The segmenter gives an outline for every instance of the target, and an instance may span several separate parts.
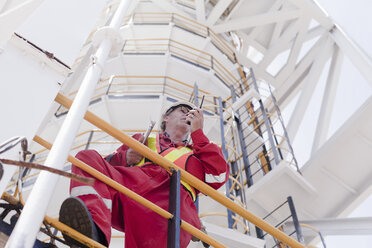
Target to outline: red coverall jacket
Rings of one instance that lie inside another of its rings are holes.
[[[120,231],[125,232],[125,248],[161,248],[166,247],[167,237],[167,220],[161,216],[101,182],[96,180],[93,186],[88,186],[75,181],[71,181],[70,190],[72,196],[77,196],[84,201],[98,227],[102,230],[109,243],[111,235],[111,226]],[[128,167],[126,161],[126,151],[130,148],[123,144],[107,161],[94,150],[85,150],[78,153],[76,157],[119,183],[168,211],[169,197],[169,190],[170,174],[160,166],[154,164],[143,166]],[[193,155],[187,161],[186,170],[193,175],[216,189],[222,186],[228,178],[229,168],[225,161],[221,149],[216,145],[210,142],[201,129],[191,133]],[[181,218],[200,230],[200,222],[196,208],[189,194],[184,187],[181,187]],[[160,143],[162,150],[171,147],[184,146],[184,143],[174,144],[165,133],[160,133]],[[180,247],[187,247],[192,235],[181,229],[180,238]],[[73,165],[71,172],[88,177],[92,176]],[[132,137],[138,140],[141,134],[136,134]]]

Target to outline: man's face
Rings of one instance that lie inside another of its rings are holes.
[[[184,106],[181,105],[181,106],[176,107],[173,111],[164,117],[164,121],[166,122],[166,130],[176,129],[180,129],[178,130],[182,131],[182,129],[185,133],[186,135],[189,131],[190,127],[186,122],[186,115],[189,111],[190,110],[188,107]]]

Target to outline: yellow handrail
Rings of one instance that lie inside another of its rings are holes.
[[[179,53],[176,54],[182,56],[201,64],[206,67],[210,69],[214,69],[222,78],[225,82],[231,85],[235,85],[239,80],[233,75],[231,73],[225,66],[210,54],[201,50],[195,48],[181,42],[172,39],[162,38],[140,38],[138,39],[128,39],[126,44],[123,48],[123,51],[127,51],[127,46],[149,46],[154,44],[131,44],[133,43],[128,44],[128,42],[143,41],[168,41],[168,44],[155,44],[157,45],[167,46],[167,49],[172,53],[176,53],[175,51],[171,51],[170,48],[174,47],[178,49],[182,49],[180,47],[176,47],[171,44],[177,44],[192,50],[209,57],[215,62],[216,66],[212,68],[212,65],[208,65],[197,61],[196,60]],[[190,51],[189,54],[196,56],[200,58],[206,59],[195,54]],[[129,51],[142,51],[138,48],[134,48]],[[159,51],[165,52],[162,50],[150,50],[154,52]],[[148,52],[148,50],[145,51]],[[169,43],[169,47],[168,46]]]
[[[100,172],[91,167],[85,163],[74,157],[70,155],[68,157],[68,161],[72,163],[79,168],[83,170],[109,186],[122,193],[146,207],[150,209],[165,218],[169,219],[173,217],[173,215],[150,201],[142,197],[124,186],[109,178]],[[193,235],[197,237],[207,243],[216,247],[225,247],[224,245],[206,235],[203,232],[184,221],[181,221],[181,228]],[[33,140],[46,148],[50,150],[52,146],[52,144],[44,140],[40,136],[35,136]]]
[[[99,129],[90,129],[92,130],[87,130],[80,133],[76,135],[76,138],[92,132],[102,133],[103,131]],[[137,133],[144,132],[147,130],[145,129],[121,129],[122,132],[129,133]],[[32,153],[36,155],[37,155],[47,150],[48,149],[44,148],[38,151]],[[153,129],[152,132],[158,132],[161,130],[155,129]],[[82,144],[84,145],[88,144],[86,143]],[[29,155],[28,155],[29,157],[31,156]]]
[[[261,219],[242,207],[236,204],[232,201],[195,177],[186,171],[180,168],[165,158],[151,150],[151,149],[127,135],[92,113],[87,111],[84,117],[87,121],[106,132],[147,158],[169,171],[172,168],[181,171],[181,179],[187,182],[192,186],[201,192],[209,196],[229,209],[230,209],[263,230],[289,246],[296,248],[303,248],[304,246],[300,243]],[[59,93],[55,100],[60,104],[67,108],[70,108],[72,104],[71,100]],[[134,193],[130,191],[132,196]]]
[[[174,82],[182,85],[191,89],[193,89],[193,86],[169,76],[150,76],[130,75],[115,75],[111,79],[120,78],[132,79],[130,78],[137,79],[143,78],[146,79],[164,79],[174,81]],[[128,85],[128,86],[132,85],[134,86],[141,85],[146,86],[144,85],[159,86],[164,84],[157,83],[143,83],[137,84],[139,83],[121,83],[119,84],[115,83],[111,84],[114,85],[121,85],[125,86]],[[198,90],[209,97],[215,97],[217,96],[213,95],[207,91],[200,89]],[[70,96],[74,95],[78,92],[76,90],[69,93]],[[104,82],[109,80],[111,76],[109,77],[101,80],[100,82]],[[108,86],[106,83],[105,85],[100,87],[96,89],[103,89],[107,87]],[[212,101],[205,99],[206,102],[214,103]],[[201,98],[201,96],[198,97]],[[170,85],[165,85],[168,86]]]
[[[208,27],[196,21],[178,14],[169,12],[137,12],[129,16],[125,16],[128,20],[131,16],[139,18],[143,17],[143,19],[152,14],[151,18],[163,18],[164,15],[169,15],[169,20],[164,21],[164,23],[169,23],[173,17],[173,22],[177,25],[184,27],[186,29],[199,34],[205,37],[210,37],[212,42],[232,61],[236,62],[235,61],[234,51],[231,46],[226,43],[223,39],[212,30]],[[77,64],[82,57],[83,56],[79,56],[75,61],[73,67]],[[94,31],[93,31],[87,40],[88,43],[93,35]],[[140,20],[138,21],[144,23],[144,20]],[[133,40],[132,38],[128,40]],[[159,17],[155,15],[161,16]],[[124,23],[126,24],[126,20]]]
[[[221,37],[217,35],[214,31],[207,26],[200,23],[194,20],[178,14],[177,13],[165,12],[137,12],[133,14],[136,15],[141,15],[145,17],[147,15],[153,15],[152,17],[156,16],[154,15],[167,15],[173,16],[180,19],[181,20],[186,20],[190,22],[191,22],[194,27],[198,26],[201,27],[197,29],[202,30],[204,29],[207,37],[208,33],[208,29],[211,39],[215,39],[219,44],[223,44],[220,46],[216,45],[222,50],[226,50],[226,48],[231,55],[225,54],[231,57],[234,52],[234,51],[225,41],[221,39]],[[188,27],[187,25],[183,25],[183,26]]]

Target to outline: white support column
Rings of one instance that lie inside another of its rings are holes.
[[[90,99],[94,92],[95,86],[101,75],[103,67],[113,45],[113,41],[108,37],[104,37],[92,59],[92,63],[89,67],[71,108],[68,113],[45,163],[46,166],[52,167],[58,169],[62,169],[80,125],[88,107]],[[20,217],[6,246],[10,248],[28,248],[33,246],[38,232],[46,212],[48,204],[50,200],[59,177],[43,170],[39,176],[28,199]],[[123,0],[120,4],[108,28],[118,32],[131,0]]]
[[[325,41],[319,57],[314,61],[306,80],[304,87],[302,90],[300,97],[292,114],[287,128],[288,134],[291,140],[294,140],[304,116],[307,108],[312,96],[321,75],[323,67],[330,55],[330,53],[332,42],[328,37],[326,41]]]
[[[317,126],[314,139],[311,153],[314,154],[315,151],[326,141],[333,109],[336,93],[337,88],[340,76],[341,69],[343,61],[343,53],[335,43],[334,47],[334,51],[330,67],[326,86],[323,97]]]

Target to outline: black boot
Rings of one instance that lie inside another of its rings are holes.
[[[76,197],[68,197],[62,204],[59,213],[59,221],[74,229],[84,235],[106,246],[106,241],[104,236],[101,230],[95,224],[91,215],[86,206],[82,200]],[[63,237],[68,244],[71,245],[84,248],[88,246],[82,244],[74,239],[63,233]]]

